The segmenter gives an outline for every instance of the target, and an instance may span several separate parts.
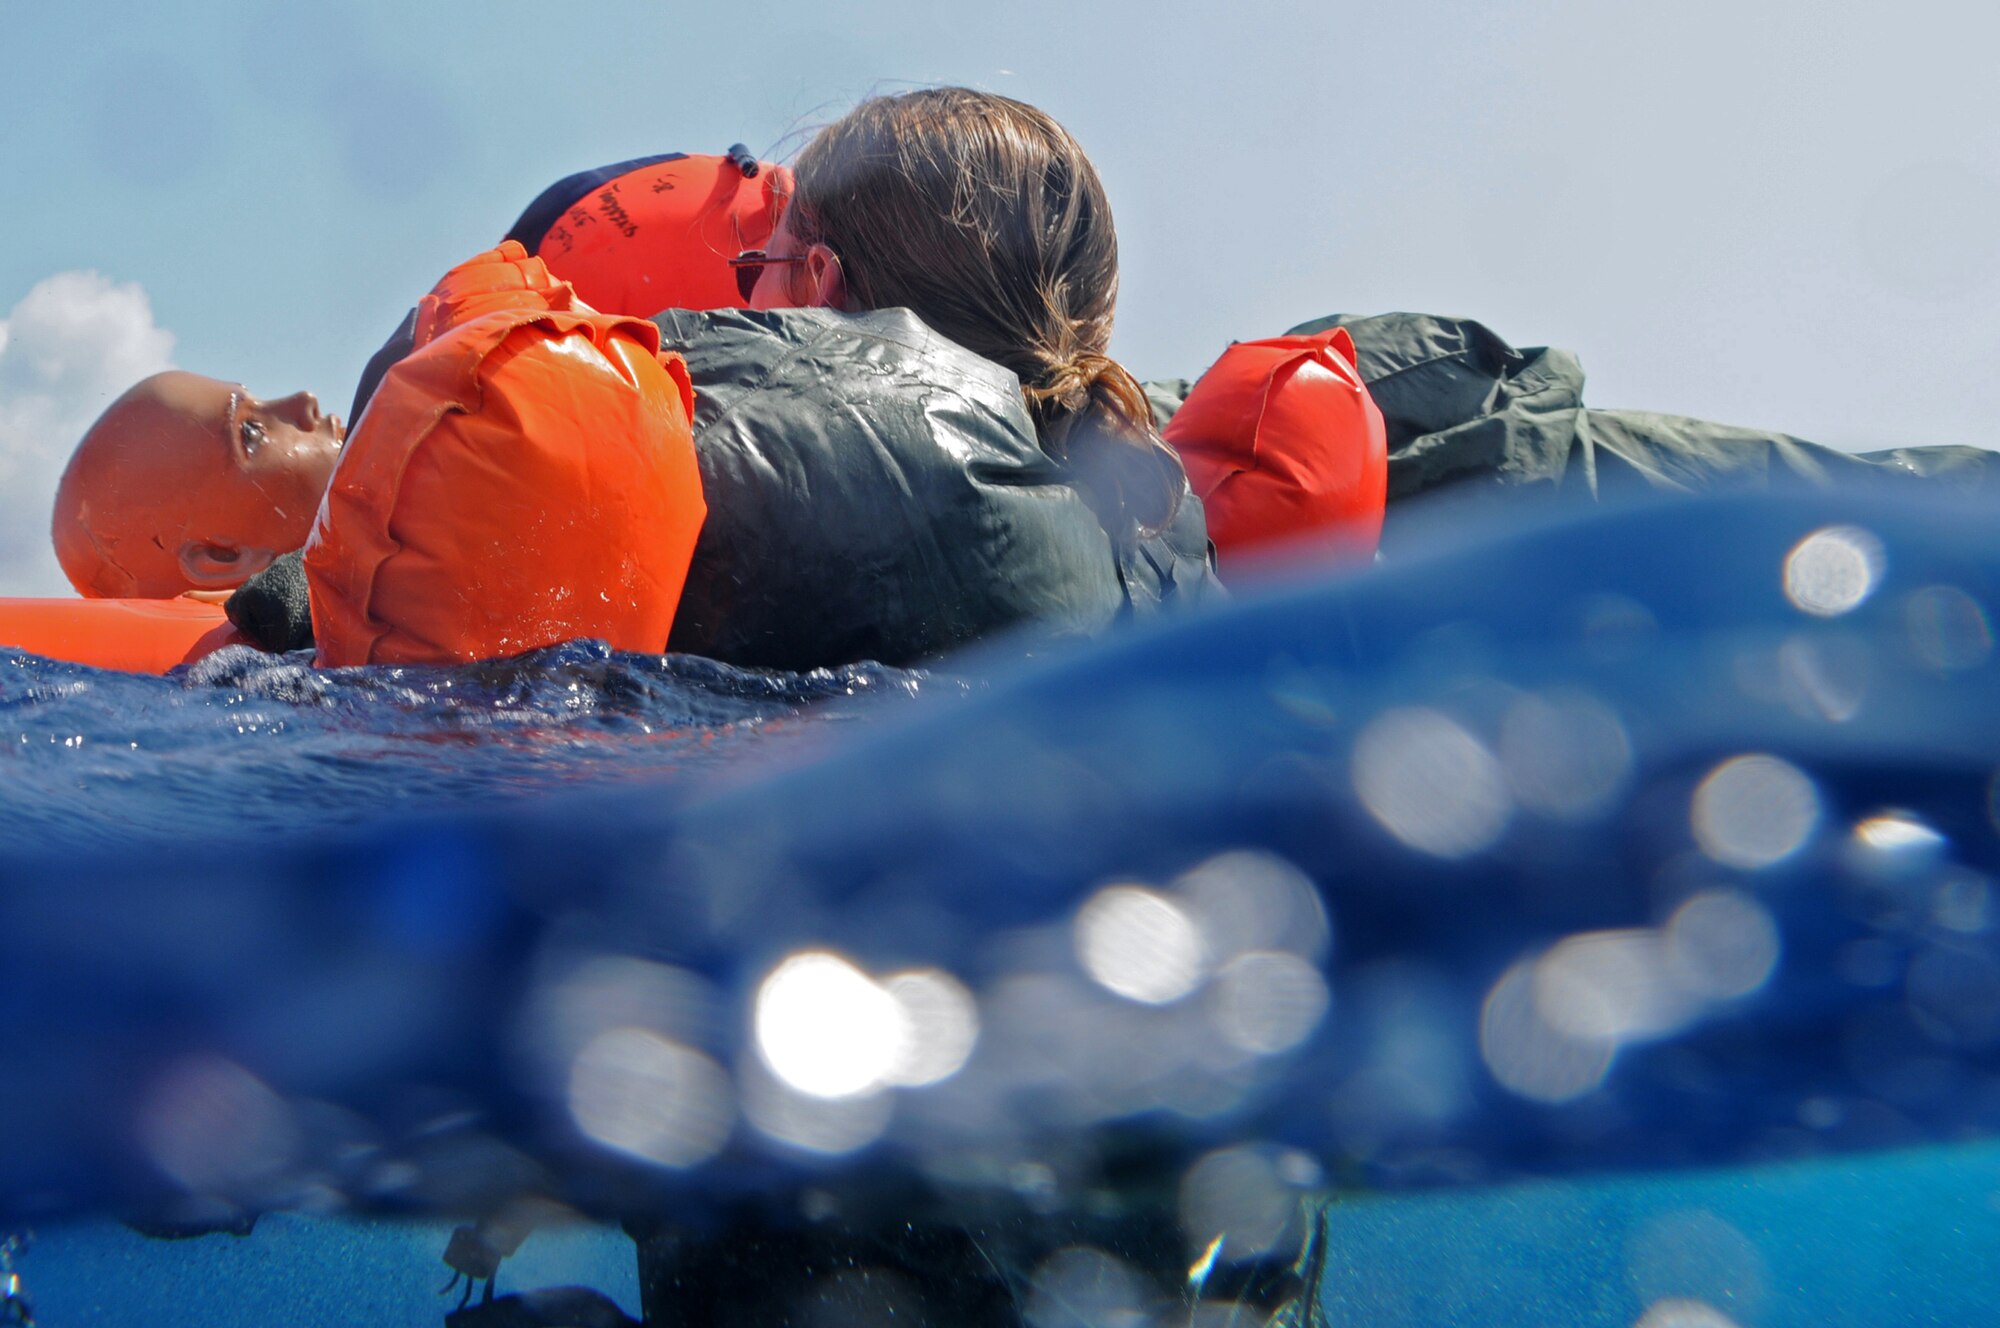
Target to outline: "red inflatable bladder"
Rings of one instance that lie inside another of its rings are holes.
[[[578,309],[577,293],[552,274],[542,258],[530,255],[518,241],[509,240],[452,268],[418,303],[414,337],[417,347],[426,344],[454,327],[491,312],[526,309]]]
[[[558,217],[538,242],[536,252],[595,309],[648,316],[665,308],[711,309],[742,304],[728,260],[744,250],[764,247],[791,189],[791,173],[781,166],[762,162],[751,176],[735,157],[694,154],[652,162],[593,186]]]
[[[498,657],[568,639],[588,636],[633,652],[663,650],[705,510],[690,428],[692,389],[681,357],[662,352],[658,328],[647,320],[596,313],[511,242],[449,273],[420,308],[415,351],[391,368],[345,447],[306,548],[305,566],[320,665],[447,663]]]
[[[1203,501],[1210,532],[1224,570],[1256,556],[1283,553],[1358,562],[1371,557],[1379,541],[1386,496],[1387,430],[1356,368],[1353,342],[1344,328],[1317,334],[1271,338],[1232,345],[1195,386],[1162,433],[1183,459],[1193,490]]]
[[[125,672],[162,673],[180,664],[195,662],[223,646],[243,643],[243,638],[228,621],[220,605],[186,598],[136,599],[0,598],[0,645],[55,659]]]

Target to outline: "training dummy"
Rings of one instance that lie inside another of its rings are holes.
[[[60,563],[77,591],[89,597],[169,598],[190,591],[227,592],[303,546],[338,455],[344,431],[307,393],[260,402],[239,385],[175,371],[145,380],[114,403],[80,443],[62,482],[51,531]],[[550,265],[549,278],[570,283],[583,302],[599,312],[647,315],[666,307],[705,309],[740,302],[739,274],[728,261],[742,250],[764,244],[788,185],[788,172],[737,147],[721,155],[665,153],[574,174],[550,186],[525,209],[507,235]],[[415,311],[364,372],[353,420],[387,368],[412,350]],[[304,595],[304,579],[292,558],[275,578]]]
[[[149,377],[120,396],[89,429],[70,460],[58,486],[51,531],[59,563],[78,592],[89,597],[169,598],[190,591],[228,591],[304,542],[345,436],[340,419],[323,414],[309,392],[262,401],[237,384],[174,370]]]

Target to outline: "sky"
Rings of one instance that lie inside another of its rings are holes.
[[[1113,352],[1141,377],[1196,376],[1226,345],[1332,312],[1426,311],[1478,318],[1516,346],[1563,345],[1582,356],[1590,404],[1666,411],[1779,430],[1851,450],[1921,443],[2000,443],[2000,77],[2000,5],[1689,0],[1663,5],[1554,0],[1417,3],[1039,3],[864,0],[750,7],[608,0],[577,6],[208,0],[170,6],[0,0],[0,38],[11,55],[0,115],[0,593],[65,593],[45,536],[56,476],[80,432],[125,385],[168,364],[247,383],[259,395],[309,388],[342,412],[364,359],[443,269],[496,241],[541,187],[576,170],[666,150],[719,152],[735,141],[781,157],[863,95],[963,82],[1042,105],[1077,134],[1105,179],[1118,221],[1124,280]]]

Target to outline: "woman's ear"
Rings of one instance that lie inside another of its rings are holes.
[[[814,244],[809,251],[805,268],[811,294],[809,306],[848,310],[848,294],[841,261],[831,249],[823,244]]]

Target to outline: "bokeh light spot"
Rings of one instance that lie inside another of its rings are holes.
[[[1934,1040],[1957,1046],[1984,1048],[2000,1040],[2000,965],[1984,951],[1932,946],[1912,959],[1905,978],[1908,1009],[1916,1023]]]
[[[1738,1328],[1736,1321],[1705,1302],[1687,1298],[1666,1298],[1652,1303],[1636,1322],[1633,1328]]]
[[[1931,913],[1932,921],[1947,930],[1969,934],[1985,931],[1991,922],[1991,890],[1988,880],[1975,872],[1961,871],[1948,874],[1934,889]]]
[[[1205,977],[1206,952],[1203,940],[1192,919],[1179,905],[1157,892],[1137,886],[1121,885],[1103,888],[1084,904],[1076,918],[1074,932],[1076,953],[1086,972],[1103,987],[1128,999],[1147,1004],[1165,1004],[1192,993]]]
[[[1869,691],[1872,659],[1868,650],[1851,639],[1797,633],[1785,640],[1775,656],[1777,698],[1798,714],[1837,723],[1848,723],[1859,714]]]
[[[844,957],[825,951],[805,951],[785,958],[762,982],[756,994],[754,1020],[757,1049],[774,1074],[793,1089],[814,1097],[837,1098],[867,1093],[883,1085],[904,1056],[909,1030],[904,1007],[886,990]]]
[[[1982,604],[1964,591],[1954,586],[1932,585],[1912,592],[1904,602],[1905,627],[1911,648],[1919,660],[1934,671],[1945,674],[1973,669],[1985,663],[1992,653],[1993,642],[1991,625]]]
[[[1412,849],[1443,858],[1462,858],[1487,848],[1501,836],[1512,816],[1513,803],[1500,765],[1478,740],[1443,713],[1423,708],[1391,710],[1371,723],[1356,740],[1352,762],[1353,785],[1363,805],[1390,834]]]
[[[1535,996],[1535,961],[1523,961],[1510,968],[1490,991],[1482,1007],[1479,1035],[1481,1055],[1497,1082],[1518,1095],[1543,1102],[1561,1102],[1575,1099],[1599,1086],[1611,1065],[1617,1045],[1608,1041],[1573,1037],[1550,1025],[1542,1015]]]
[[[641,1028],[617,1028],[594,1037],[576,1057],[568,1080],[568,1104],[580,1131],[597,1142],[664,1166],[683,1169],[708,1159],[721,1149],[733,1126],[733,1095],[727,1073],[708,1056]]]
[[[1681,1208],[1658,1212],[1635,1225],[1626,1238],[1626,1276],[1634,1296],[1662,1316],[1652,1322],[1678,1328],[1717,1328],[1734,1322],[1713,1309],[1712,1302],[1722,1302],[1754,1324],[1770,1280],[1767,1265],[1755,1242],[1734,1224],[1706,1208]]]
[[[716,1033],[718,999],[705,980],[686,970],[625,955],[592,955],[579,961],[569,956],[551,957],[524,1010],[517,1043],[537,1074],[554,1081],[569,1071],[580,1051],[595,1037],[616,1028],[645,1028],[681,1044],[702,1044]]]
[[[218,1055],[192,1055],[175,1062],[152,1084],[142,1104],[137,1127],[140,1143],[159,1169],[193,1193],[241,1197],[250,1189],[281,1174],[292,1161],[301,1139],[293,1110],[281,1097],[243,1067]]]
[[[1849,861],[1857,867],[1879,876],[1907,876],[1930,869],[1942,858],[1949,844],[1942,834],[1913,813],[1891,809],[1868,817],[1855,824],[1848,847]]]
[[[1200,1250],[1219,1236],[1223,1241],[1218,1258],[1226,1262],[1255,1258],[1277,1252],[1298,1210],[1298,1198],[1266,1151],[1251,1145],[1216,1150],[1199,1159],[1183,1176],[1179,1197],[1182,1230],[1190,1245]]]
[[[1621,795],[1631,767],[1631,747],[1624,727],[1615,713],[1595,698],[1580,694],[1559,694],[1546,697],[1527,697],[1511,706],[1503,719],[1499,739],[1499,753],[1515,798],[1528,810],[1562,821],[1587,821],[1610,809]]]
[[[1703,851],[1716,861],[1736,868],[1757,869],[1771,866],[1801,849],[1814,831],[1820,816],[1819,796],[1811,780],[1791,764],[1771,755],[1751,754],[1727,760],[1710,772],[1696,789],[1691,808],[1692,832]]]
[[[1058,1250],[1034,1271],[1025,1317],[1030,1328],[1138,1328],[1146,1322],[1142,1312],[1147,1298],[1144,1282],[1127,1265],[1104,1251],[1081,1245]]]
[[[834,1156],[853,1152],[875,1141],[886,1131],[894,1113],[894,1095],[881,1090],[832,1099],[802,1092],[781,1081],[758,1057],[746,1057],[739,1063],[737,1075],[742,1113],[757,1130],[774,1141],[812,1153]]]
[[[1536,1012],[1548,1026],[1566,1037],[1615,1044],[1661,1036],[1683,1025],[1694,1013],[1696,1002],[1671,979],[1662,938],[1648,929],[1630,929],[1583,933],[1561,941],[1535,963],[1533,992]]]
[[[1210,958],[1218,963],[1254,950],[1284,950],[1312,959],[1320,957],[1330,943],[1331,925],[1319,895],[1310,878],[1291,862],[1268,852],[1245,850],[1217,854],[1176,878],[1170,897],[1185,906],[1202,936]]]
[[[1783,586],[1788,599],[1800,610],[1818,617],[1833,617],[1848,613],[1866,601],[1876,588],[1887,565],[1882,544],[1871,532],[1856,526],[1830,526],[1809,534],[1788,553],[1783,566]]]
[[[1232,1045],[1263,1056],[1288,1050],[1304,1041],[1324,1017],[1331,999],[1321,973],[1297,956],[1277,950],[1242,954],[1218,971],[1213,988],[1213,1022]]]
[[[900,1053],[890,1067],[886,1081],[897,1086],[914,1087],[937,1083],[957,1073],[967,1062],[977,1041],[980,1027],[977,1005],[971,993],[951,975],[935,968],[892,974],[882,984],[903,1011],[907,1034]]]
[[[1719,889],[1700,892],[1683,903],[1670,918],[1665,930],[1667,960],[1674,979],[1686,990],[1708,1000],[1735,999],[1754,992],[1767,982],[1781,953],[1779,931],[1768,909],[1752,897],[1737,891]]]

